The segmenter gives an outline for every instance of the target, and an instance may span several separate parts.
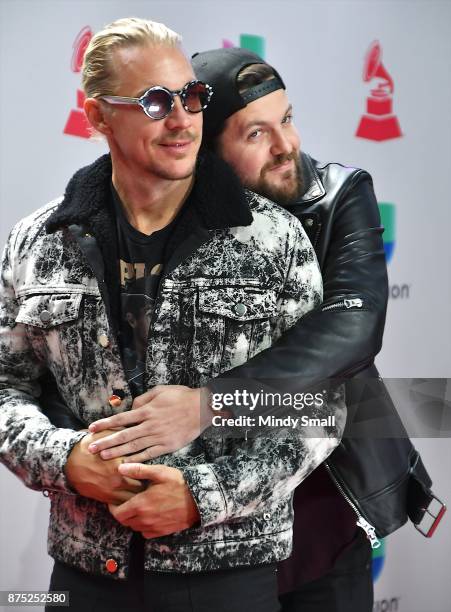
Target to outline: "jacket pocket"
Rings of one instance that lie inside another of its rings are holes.
[[[63,385],[71,387],[75,384],[80,384],[81,366],[81,330],[82,324],[80,315],[83,293],[66,293],[30,294],[22,297],[15,323],[20,323],[26,325],[26,332],[33,351],[38,359],[44,363],[53,374]]]
[[[222,372],[246,362],[251,356],[271,345],[271,320],[277,315],[277,295],[274,290],[255,287],[212,287],[199,289],[198,302],[198,315],[196,323],[196,337],[205,350],[205,339],[209,337],[212,343],[208,352],[212,357],[211,362],[207,364],[210,376],[216,376]],[[199,350],[200,356],[203,350]]]
[[[245,322],[251,320],[265,319],[277,315],[277,297],[275,291],[267,290],[262,290],[252,287],[243,287],[235,288],[231,287],[229,288],[216,288],[204,289],[199,292],[199,310],[202,312],[216,315],[240,322]]]
[[[30,295],[23,298],[16,318],[16,322],[40,328],[46,329],[72,321],[78,318],[82,294],[39,294],[35,295]]]

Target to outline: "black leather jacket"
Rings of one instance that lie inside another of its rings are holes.
[[[379,213],[370,175],[364,170],[346,167],[337,163],[320,164],[303,152],[302,159],[305,187],[303,197],[287,209],[300,219],[315,249],[323,275],[324,299],[322,306],[311,312],[284,334],[275,345],[252,358],[245,364],[222,375],[223,379],[271,380],[271,384],[285,391],[297,380],[297,390],[330,379],[347,378],[346,393],[348,409],[347,435],[325,465],[331,477],[354,511],[359,525],[365,530],[373,545],[377,548],[377,536],[384,537],[405,523],[408,517],[416,524],[420,522],[432,495],[430,491],[431,482],[418,453],[412,445],[399,419],[391,399],[373,363],[374,357],[381,349],[388,294],[387,272]],[[375,421],[378,426],[378,434],[373,433]]]

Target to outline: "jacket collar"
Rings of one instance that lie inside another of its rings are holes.
[[[196,168],[196,178],[193,189],[193,201],[201,223],[207,229],[221,229],[230,227],[251,225],[252,216],[245,192],[237,176],[227,164],[211,152],[201,150]],[[47,233],[51,233],[61,228],[74,224],[90,228],[97,225],[101,218],[105,219],[105,212],[111,221],[114,214],[110,204],[110,185],[112,173],[111,156],[108,154],[101,157],[91,164],[77,171],[68,184],[62,202],[46,222]]]
[[[305,190],[299,200],[299,203],[308,203],[314,201],[323,197],[326,193],[324,186],[317,172],[312,159],[308,154],[301,152],[301,162],[305,186]]]

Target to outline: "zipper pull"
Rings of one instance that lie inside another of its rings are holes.
[[[355,307],[360,308],[363,306],[363,302],[361,298],[357,298],[353,299],[344,299],[344,304],[346,308],[350,308]]]
[[[360,516],[356,524],[364,530],[370,542],[372,549],[376,549],[381,546],[381,542],[376,535],[375,528],[361,516]]]

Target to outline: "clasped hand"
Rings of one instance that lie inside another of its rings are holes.
[[[206,401],[201,403],[202,389],[194,389],[179,385],[159,385],[140,396],[135,398],[131,410],[102,419],[92,423],[89,428],[90,432],[102,432],[118,428],[122,429],[95,441],[88,447],[91,453],[100,453],[101,459],[111,459],[123,456],[125,462],[142,462],[180,449],[198,437],[211,423],[212,413]]]
[[[142,492],[137,494],[130,500],[120,505],[109,504],[109,509],[112,514],[121,524],[141,533],[146,538],[154,538],[174,533],[188,528],[199,522],[200,516],[195,502],[180,470],[162,465],[148,465],[127,463],[119,466],[119,471],[123,477],[149,481],[148,487]]]
[[[125,476],[119,473],[118,469],[124,458],[116,458],[108,460],[104,460],[88,451],[88,446],[113,432],[107,430],[97,434],[89,433],[80,440],[71,451],[65,466],[66,477],[71,487],[82,496],[110,504],[118,504],[125,502],[144,489],[144,484],[140,481]]]
[[[195,502],[180,470],[162,465],[145,465],[130,462],[144,461],[181,448],[196,438],[211,422],[210,410],[201,411],[200,390],[179,386],[159,386],[134,399],[132,410],[94,422],[89,428],[90,432],[73,449],[66,464],[65,470],[69,483],[79,494],[101,502],[106,502],[112,515],[123,525],[140,532],[147,538],[159,537],[183,530],[199,522],[200,516]]]

